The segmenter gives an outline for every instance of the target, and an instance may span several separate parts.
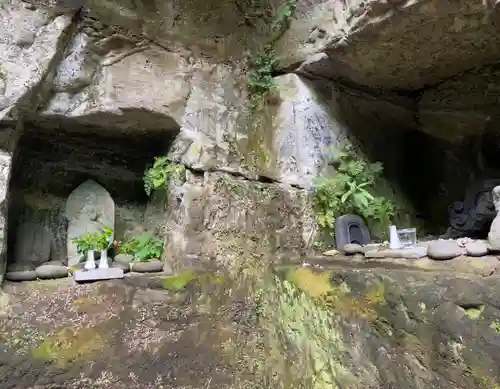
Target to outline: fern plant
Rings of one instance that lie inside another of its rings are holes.
[[[152,232],[148,232],[143,234],[125,242],[120,244],[120,253],[131,254],[133,257],[133,261],[142,262],[148,261],[154,259],[159,259],[163,252],[163,241]]]
[[[171,162],[167,156],[160,156],[160,157],[156,157],[152,167],[145,170],[144,177],[144,188],[147,195],[150,196],[152,191],[168,186],[171,179],[185,178],[185,166]]]
[[[335,173],[330,175],[320,175],[315,181],[315,189],[313,204],[319,226],[326,229],[331,229],[334,224],[335,217],[343,214],[352,213],[359,215],[370,221],[379,223],[383,229],[390,223],[390,219],[394,216],[395,206],[391,200],[375,195],[374,186],[382,174],[383,168],[381,162],[371,163],[358,156],[352,145],[348,145],[336,154],[330,164],[335,168]]]

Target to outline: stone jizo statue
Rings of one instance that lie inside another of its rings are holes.
[[[495,186],[492,191],[492,198],[494,205],[497,214],[492,223],[490,229],[488,236],[488,241],[492,249],[496,251],[500,251],[500,186]]]
[[[71,194],[67,200],[65,214],[68,220],[68,237],[67,244],[68,266],[74,266],[80,261],[81,255],[77,253],[76,246],[71,239],[88,232],[99,232],[105,225],[114,229],[115,219],[115,204],[108,191],[100,185],[92,180],[88,180],[75,189]]]

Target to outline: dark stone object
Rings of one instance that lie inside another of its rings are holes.
[[[472,237],[486,235],[492,222],[496,215],[492,197],[492,190],[495,186],[500,185],[500,179],[489,179],[475,182],[468,187],[465,194],[464,200],[460,202],[455,202],[450,205],[448,209],[449,213],[449,221],[453,234],[453,238],[461,236],[468,236]]]
[[[343,248],[347,244],[352,244],[365,245],[371,243],[370,233],[363,219],[359,215],[348,214],[339,217],[335,219],[335,228],[336,248]]]

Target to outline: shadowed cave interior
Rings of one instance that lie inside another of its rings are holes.
[[[19,249],[19,245],[26,245],[31,239],[33,253],[37,248],[37,238],[21,235],[19,227],[25,223],[33,223],[46,227],[52,235],[50,260],[67,261],[66,246],[68,221],[65,215],[66,200],[73,190],[87,180],[92,180],[104,187],[110,194],[115,204],[115,237],[120,238],[145,225],[144,214],[149,200],[144,190],[143,175],[146,168],[152,164],[155,156],[164,155],[178,133],[180,128],[154,129],[127,129],[84,125],[54,121],[26,123],[14,156],[10,186],[10,195],[8,215],[8,263],[23,261],[20,257],[24,251]]]

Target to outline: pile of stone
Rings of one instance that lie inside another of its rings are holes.
[[[10,264],[7,268],[5,279],[11,281],[27,281],[65,278],[69,276],[71,271],[77,269],[83,269],[84,263],[69,267],[58,261],[50,261],[37,266],[27,262],[23,262]],[[154,273],[163,271],[164,262],[157,260],[153,260],[146,262],[132,262],[132,256],[125,254],[118,254],[111,266],[122,269],[124,273],[132,272],[139,273]]]
[[[401,249],[389,249],[386,245],[380,244],[369,244],[364,246],[356,244],[347,244],[339,251],[346,255],[363,255],[366,259],[387,258],[396,258],[417,259],[427,257],[434,260],[449,260],[460,256],[481,257],[490,255],[499,254],[499,251],[493,248],[487,240],[475,240],[466,238],[460,239],[441,239],[417,243],[416,247]]]

